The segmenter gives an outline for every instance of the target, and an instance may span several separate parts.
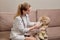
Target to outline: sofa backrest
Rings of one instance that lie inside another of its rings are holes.
[[[14,12],[0,12],[0,31],[10,31],[13,25],[14,17],[16,13]],[[30,15],[29,16],[31,21],[36,21],[35,15],[36,15],[35,11],[32,11]]]
[[[50,17],[51,21],[49,25],[50,27],[54,26],[52,27],[59,26],[60,26],[60,10],[58,9],[52,9],[54,10],[50,9],[45,9],[47,10],[41,9],[42,10],[39,9],[37,10],[32,11],[29,15],[30,19],[30,21],[32,21],[36,22],[37,21],[39,17],[46,15],[49,17]],[[0,31],[4,31],[8,30],[6,31],[11,30],[11,28],[13,24],[14,17],[16,13],[14,12],[0,12]]]
[[[6,31],[11,30],[9,29],[13,26],[12,25],[14,19],[13,19],[15,15],[15,13],[7,12],[0,12],[0,31]]]
[[[32,22],[36,22],[37,18],[36,17],[36,10],[32,10],[29,15],[30,21]]]
[[[37,12],[37,19],[42,16],[46,16],[45,15],[49,17],[50,17],[51,20],[49,26],[53,27],[51,26],[55,27],[56,26],[60,26],[60,9],[38,9]]]

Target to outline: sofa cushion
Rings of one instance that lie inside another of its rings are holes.
[[[10,38],[10,31],[3,31],[5,32],[0,32],[0,40],[10,40],[9,36]]]
[[[5,38],[0,38],[0,40],[9,40],[11,39]]]
[[[50,17],[51,21],[49,25],[51,27],[52,26],[56,27],[54,26],[60,26],[60,9],[42,9],[40,10],[41,9],[37,10],[37,19],[41,16],[47,15],[46,16]]]
[[[49,27],[47,30],[48,37],[49,39],[60,38],[60,26],[58,27],[59,26],[55,27]]]
[[[47,39],[50,40],[60,40],[60,38],[54,38],[52,39]]]

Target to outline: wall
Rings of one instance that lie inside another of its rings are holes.
[[[60,9],[60,0],[0,0],[0,12],[16,12],[17,8],[17,6],[20,2],[21,3],[25,1],[31,4],[33,9]]]

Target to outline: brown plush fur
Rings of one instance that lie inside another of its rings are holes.
[[[38,34],[39,38],[41,38],[43,40],[46,38],[48,38],[47,31],[46,29],[48,28],[48,24],[50,23],[50,18],[46,16],[43,16],[39,18],[39,20],[42,24],[40,28],[40,32]]]

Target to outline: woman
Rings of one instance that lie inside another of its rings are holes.
[[[39,28],[40,25],[38,23],[36,26],[34,22],[30,22],[29,19],[28,14],[30,11],[30,5],[29,4],[25,2],[25,3],[22,4],[18,6],[17,16],[16,14],[15,19],[14,23],[13,21],[13,26],[11,30],[10,38],[13,40],[37,40],[33,37],[29,37],[31,36],[27,35],[27,31],[28,32],[34,29]],[[33,26],[29,28],[28,29],[29,26]]]

